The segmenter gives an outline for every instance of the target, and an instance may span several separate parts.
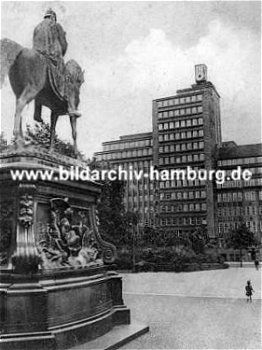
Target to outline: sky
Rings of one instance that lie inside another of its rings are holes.
[[[78,141],[79,149],[90,157],[97,151],[101,150],[101,142],[118,139],[120,135],[152,131],[152,99],[175,95],[177,89],[190,87],[194,82],[194,64],[205,63],[208,67],[208,78],[216,87],[221,97],[222,141],[234,140],[239,144],[261,142],[261,6],[259,2],[245,1],[206,1],[202,2],[194,1],[142,2],[136,1],[118,2],[93,2],[89,1],[73,2],[53,1],[51,2],[1,2],[1,38],[7,37],[26,47],[32,47],[32,36],[34,28],[41,20],[47,8],[51,6],[57,14],[58,21],[67,33],[68,49],[64,60],[75,59],[85,71],[85,81],[81,88],[80,107],[83,116],[78,119]],[[1,128],[8,139],[12,136],[15,99],[7,77],[1,92]],[[57,125],[57,132],[62,139],[71,140],[71,130],[68,116],[61,116]],[[33,123],[33,102],[23,112],[24,125]],[[44,120],[49,121],[50,111],[44,108]]]

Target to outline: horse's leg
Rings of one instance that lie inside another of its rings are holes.
[[[34,120],[38,122],[41,122],[42,124],[43,121],[41,117],[42,105],[36,98],[35,102],[34,115]]]
[[[50,144],[50,150],[53,150],[54,148],[54,142],[55,130],[58,117],[58,114],[56,112],[52,111],[51,116],[51,127]]]
[[[74,145],[74,150],[76,156],[77,154],[77,143],[76,138],[77,140],[76,122],[77,117],[75,116],[70,116],[70,121],[72,130],[72,134]]]
[[[14,129],[13,133],[15,138],[15,140],[20,140],[23,138],[22,127],[22,112],[26,104],[32,101],[32,100],[36,95],[37,93],[35,89],[34,89],[29,85],[27,85],[18,99],[17,97],[16,103],[15,120],[14,125]]]

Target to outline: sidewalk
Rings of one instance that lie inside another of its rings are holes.
[[[218,270],[200,271],[189,273],[151,273],[123,274],[123,288],[125,302],[131,309],[132,317],[150,326],[150,332],[122,347],[123,350],[139,349],[143,350],[147,349],[178,349],[261,349],[261,273],[252,266],[252,268],[229,268],[225,270]],[[244,288],[248,278],[252,281],[255,290],[252,303],[247,303]]]
[[[255,266],[253,261],[248,261],[250,262],[243,261],[242,264],[243,266],[242,267],[246,267],[252,268],[252,266],[255,270]],[[228,263],[230,267],[241,267],[239,261],[226,261],[227,265]],[[260,264],[261,266],[261,261]]]

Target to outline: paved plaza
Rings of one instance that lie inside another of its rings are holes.
[[[123,274],[123,285],[124,297],[126,305],[131,308],[131,319],[150,325],[150,332],[120,348],[123,349],[261,349],[261,274],[252,267],[245,268],[232,268],[225,270],[219,270],[184,273],[153,273]],[[244,293],[245,282],[250,278],[255,291],[252,303],[247,303]]]

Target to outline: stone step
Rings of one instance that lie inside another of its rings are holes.
[[[113,350],[118,349],[122,346],[131,341],[148,332],[149,331],[149,327],[141,324],[137,322],[133,322],[128,325],[124,325],[116,326],[109,332],[104,335],[93,340],[70,348],[70,350]]]

